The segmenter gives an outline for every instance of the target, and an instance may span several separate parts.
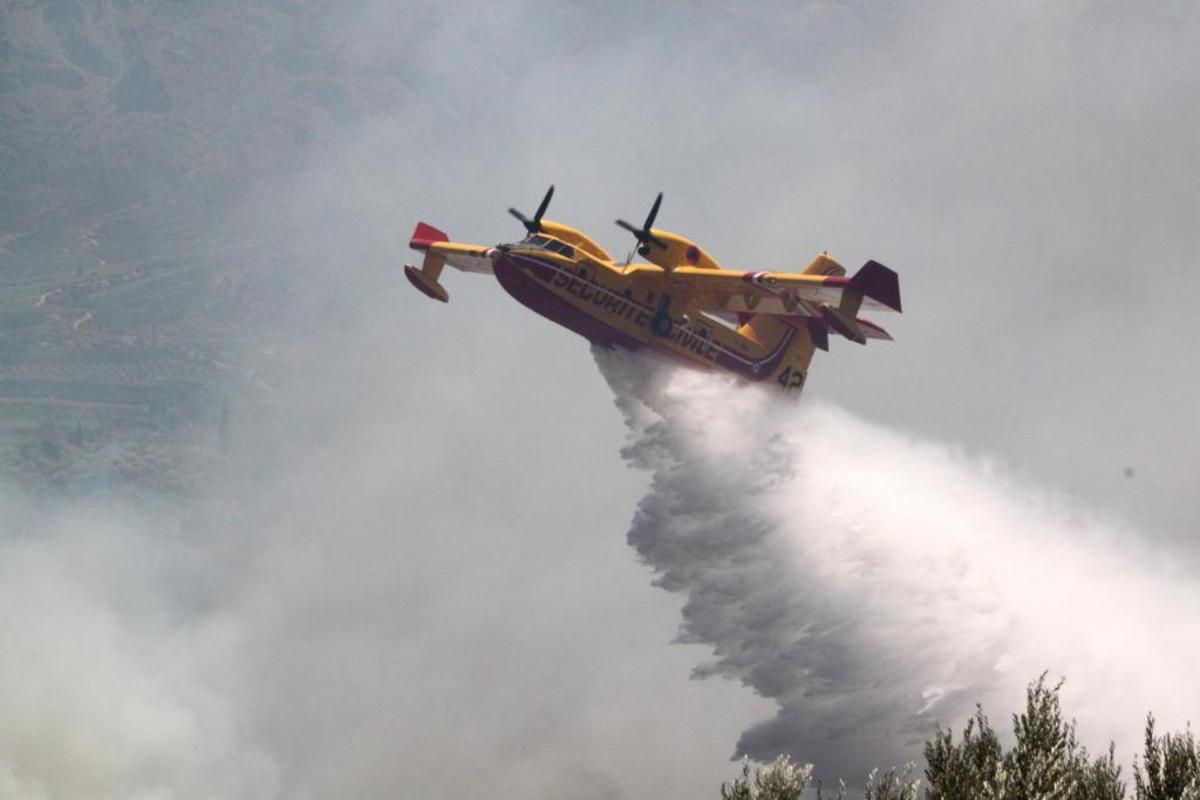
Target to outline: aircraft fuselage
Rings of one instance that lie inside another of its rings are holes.
[[[797,332],[791,328],[767,347],[751,341],[720,320],[703,313],[673,307],[671,294],[649,288],[632,288],[627,276],[608,264],[577,253],[575,259],[549,252],[517,248],[502,249],[493,256],[493,272],[507,292],[528,308],[598,344],[636,350],[646,346],[696,366],[725,368],[749,380],[762,380],[774,373]]]

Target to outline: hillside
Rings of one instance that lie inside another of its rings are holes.
[[[0,166],[5,191],[0,200],[0,470],[34,489],[76,490],[130,483],[171,490],[186,487],[204,453],[220,446],[221,428],[248,406],[269,401],[271,364],[278,351],[278,320],[287,303],[291,277],[284,253],[274,257],[270,242],[252,242],[236,224],[236,210],[247,194],[303,166],[315,148],[363,115],[396,102],[403,88],[395,78],[344,57],[337,44],[337,20],[315,3],[227,7],[115,2],[84,3],[9,3],[0,13]]]

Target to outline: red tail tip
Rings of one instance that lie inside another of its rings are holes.
[[[449,241],[449,237],[442,231],[424,222],[418,222],[410,240],[410,248],[417,250],[427,250],[429,246],[437,242],[442,242]]]

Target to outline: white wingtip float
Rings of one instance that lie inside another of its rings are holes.
[[[598,344],[632,349],[653,348],[697,367],[724,369],[752,382],[771,381],[790,394],[802,390],[815,349],[828,350],[829,332],[864,345],[868,339],[892,339],[883,328],[857,316],[862,310],[901,312],[898,274],[874,260],[868,261],[852,276],[825,252],[817,256],[799,273],[725,269],[696,244],[679,235],[652,227],[663,199],[660,193],[640,228],[620,219],[617,224],[635,235],[638,253],[650,263],[619,263],[583,232],[543,218],[554,192],[552,185],[532,219],[510,208],[527,230],[523,240],[491,247],[453,242],[441,231],[422,222],[417,225],[409,246],[425,253],[422,268],[405,265],[407,278],[425,295],[447,303],[448,293],[438,280],[446,264],[467,272],[493,273],[505,289],[526,307]]]

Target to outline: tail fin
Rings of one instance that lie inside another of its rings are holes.
[[[405,273],[410,282],[421,292],[431,298],[443,302],[448,302],[448,293],[438,280],[446,262],[445,255],[430,251],[431,245],[449,240],[445,233],[423,222],[418,222],[410,240],[410,247],[426,253],[420,270],[409,264],[405,264]]]
[[[844,288],[838,306],[824,305],[820,308],[822,318],[828,326],[841,335],[860,344],[865,344],[868,337],[860,325],[856,317],[865,297],[877,303],[900,313],[901,307],[898,277],[896,273],[880,263],[870,260],[853,275]]]
[[[862,297],[867,297],[896,312],[902,312],[898,274],[883,264],[870,259],[850,278],[848,289]]]
[[[442,231],[424,222],[419,221],[410,239],[410,248],[418,250],[427,250],[432,243],[449,241],[449,237]]]

